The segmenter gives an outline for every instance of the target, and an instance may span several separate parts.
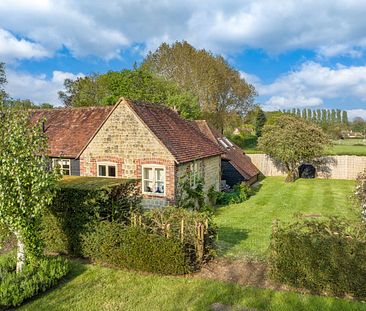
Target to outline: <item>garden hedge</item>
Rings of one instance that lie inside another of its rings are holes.
[[[95,262],[107,264],[117,267],[162,274],[182,274],[190,272],[195,269],[195,263],[191,259],[184,246],[178,239],[168,238],[152,233],[141,227],[126,226],[122,224],[104,221],[91,226],[89,231],[83,235],[82,244],[83,255]]]
[[[366,229],[364,224],[351,222],[333,218],[324,220],[309,220],[289,225],[276,224],[273,229],[270,247],[270,274],[273,279],[296,287],[308,289],[313,293],[341,296],[349,295],[362,298],[366,298]]]
[[[129,220],[130,211],[139,211],[141,199],[140,191],[136,181],[104,178],[80,177],[67,177],[62,180],[56,196],[51,206],[44,216],[42,233],[47,251],[67,254],[75,256],[80,256],[80,236],[86,229],[89,224],[99,221],[104,220],[124,222]]]
[[[68,261],[60,257],[52,257],[40,259],[36,264],[27,264],[21,273],[16,273],[16,259],[14,254],[10,253],[9,254],[3,255],[0,260],[0,309],[6,309],[18,306],[25,300],[30,298],[56,285],[68,272],[70,268]]]

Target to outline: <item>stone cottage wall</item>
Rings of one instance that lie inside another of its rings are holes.
[[[111,115],[84,151],[80,157],[80,174],[83,176],[97,176],[97,162],[112,162],[117,163],[117,178],[131,178],[141,180],[142,168],[142,164],[157,164],[166,166],[166,197],[155,196],[151,195],[145,197],[143,202],[146,207],[165,205],[174,200],[175,186],[175,162],[173,157],[165,147],[160,142],[148,129],[136,115],[127,104],[122,103],[115,108]]]

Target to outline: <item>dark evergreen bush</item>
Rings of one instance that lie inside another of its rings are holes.
[[[338,296],[350,295],[362,298],[366,297],[366,229],[364,224],[352,223],[333,218],[325,220],[316,220],[301,222],[286,226],[277,224],[273,228],[270,247],[270,274],[273,279],[296,287],[305,288],[314,293],[332,294]]]
[[[43,225],[44,226],[42,234],[48,251],[68,254],[76,256],[80,255],[80,235],[85,231],[88,224],[99,221],[104,220],[124,222],[129,220],[130,211],[139,211],[141,198],[140,191],[135,181],[120,180],[100,178],[76,177],[71,177],[63,180],[52,205],[44,216]]]
[[[18,306],[25,300],[34,296],[56,285],[69,271],[69,263],[61,257],[44,258],[35,263],[26,265],[21,273],[15,273],[16,263],[15,255],[12,254],[2,255],[0,262],[0,309],[6,309]]]
[[[94,226],[86,233],[83,236],[82,248],[84,256],[89,258],[93,261],[118,267],[161,274],[183,274],[194,270],[195,264],[185,249],[183,244],[179,240],[165,237],[152,233],[141,227],[125,226],[121,224],[108,222],[100,222]]]

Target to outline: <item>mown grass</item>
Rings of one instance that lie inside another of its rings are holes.
[[[212,310],[213,303],[220,303],[227,306],[232,306],[234,310],[241,310],[245,307],[261,310],[285,311],[290,310],[304,311],[333,310],[366,310],[366,305],[360,302],[349,301],[333,298],[307,295],[247,287],[211,280],[195,279],[188,277],[165,277],[153,275],[144,275],[139,273],[122,270],[115,270],[97,266],[87,265],[74,261],[72,265],[72,271],[61,285],[22,306],[19,310],[55,311],[62,310],[84,311],[105,310],[152,310]]]
[[[215,220],[218,226],[218,234],[219,254],[224,256],[235,257],[246,255],[258,257],[264,257],[269,244],[272,224],[277,219],[287,222],[296,220],[296,215],[300,213],[314,217],[321,216],[340,216],[352,219],[359,217],[351,199],[352,192],[354,185],[354,181],[346,180],[307,179],[300,179],[293,183],[284,183],[284,177],[268,177],[261,182],[261,186],[257,193],[247,201],[241,204],[231,205],[219,208],[216,213]]]

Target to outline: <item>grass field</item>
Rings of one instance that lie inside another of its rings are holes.
[[[334,155],[351,155],[366,156],[366,142],[362,139],[343,139],[345,140],[340,140],[334,141],[334,144],[332,148],[329,153],[329,154]]]
[[[234,310],[241,310],[245,307],[261,310],[284,311],[288,310],[305,311],[332,310],[336,311],[359,310],[366,310],[366,304],[327,297],[322,297],[247,287],[210,280],[196,279],[189,277],[165,277],[111,269],[97,266],[86,265],[73,261],[71,272],[63,283],[55,289],[44,294],[22,306],[19,310],[38,311],[54,311],[63,310],[84,311],[117,310],[132,311],[162,310],[166,311],[175,310],[212,310],[211,306],[216,303],[232,306]]]
[[[257,193],[247,201],[243,203],[219,208],[216,214],[215,220],[218,226],[218,234],[219,254],[224,256],[235,257],[246,255],[262,257],[264,256],[269,244],[272,223],[276,219],[283,221],[293,221],[298,213],[326,216],[336,215],[351,218],[357,218],[357,211],[352,207],[351,196],[354,185],[354,181],[344,180],[307,179],[300,179],[293,183],[284,183],[284,177],[268,177],[261,183],[261,187]]]
[[[327,152],[328,155],[349,155],[366,156],[366,142],[362,139],[342,139],[344,140],[339,140],[333,141],[333,145]],[[260,150],[255,147],[251,146],[250,147],[250,148],[243,147],[244,152],[248,154],[253,154],[262,153],[264,152]]]

